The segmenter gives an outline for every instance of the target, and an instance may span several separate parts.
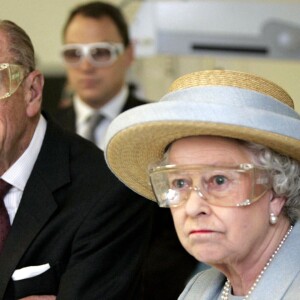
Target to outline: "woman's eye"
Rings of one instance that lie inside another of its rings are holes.
[[[177,179],[172,181],[172,186],[176,189],[182,189],[188,186],[188,184],[186,180],[184,179]]]
[[[213,183],[218,186],[219,186],[223,185],[227,183],[227,178],[225,176],[221,175],[217,175],[212,178],[212,183]]]
[[[206,187],[207,191],[211,192],[215,191],[216,192],[220,192],[228,189],[231,183],[229,178],[223,174],[219,174],[215,175],[211,174],[204,182],[204,186]]]

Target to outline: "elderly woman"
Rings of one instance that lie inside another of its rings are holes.
[[[145,197],[155,201],[162,207],[170,207],[179,239],[187,251],[200,261],[213,267],[198,274],[189,282],[179,299],[260,299],[287,299],[294,300],[300,298],[300,225],[298,221],[300,208],[300,116],[294,111],[293,101],[286,92],[274,83],[253,75],[239,72],[214,70],[192,73],[177,79],[171,87],[170,92],[159,102],[145,105],[124,113],[117,118],[110,127],[106,141],[106,159],[113,172],[128,186]]]

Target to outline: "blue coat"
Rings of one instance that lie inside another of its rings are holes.
[[[263,275],[260,281],[252,293],[250,299],[253,300],[295,300],[300,299],[300,222],[297,222],[289,236],[272,262]],[[178,300],[219,300],[226,280],[225,276],[220,272],[213,268],[211,268],[194,276],[190,281],[180,296]]]

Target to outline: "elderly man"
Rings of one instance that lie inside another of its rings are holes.
[[[9,21],[0,21],[0,205],[0,299],[8,300],[17,299],[140,299],[140,277],[145,251],[148,246],[151,223],[152,209],[139,196],[131,192],[114,177],[107,168],[101,151],[91,143],[72,133],[67,133],[56,125],[46,116],[40,113],[44,80],[42,74],[35,68],[34,51],[30,38],[20,27]]]

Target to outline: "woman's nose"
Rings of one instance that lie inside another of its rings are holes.
[[[185,204],[186,213],[191,216],[196,216],[200,214],[206,214],[208,213],[210,208],[201,191],[198,187],[194,187],[191,191],[190,195]]]

